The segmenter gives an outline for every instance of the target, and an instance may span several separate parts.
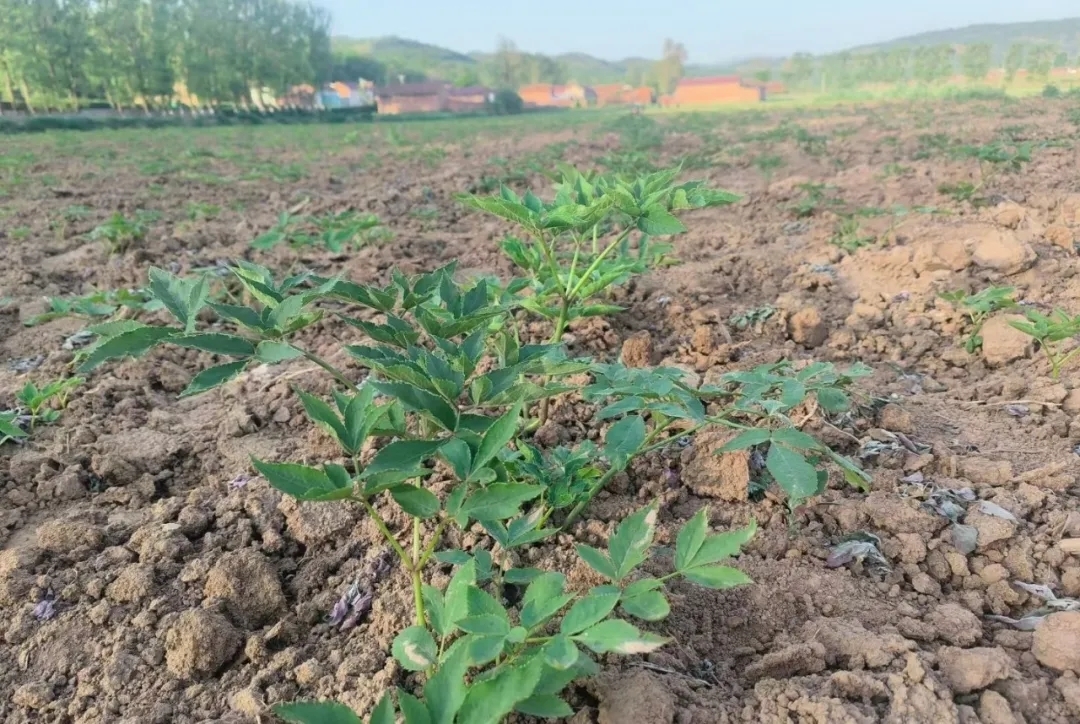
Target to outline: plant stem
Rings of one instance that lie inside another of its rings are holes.
[[[413,518],[412,564],[412,582],[416,620],[416,625],[425,626],[425,616],[422,590],[421,539],[421,518]]]
[[[434,553],[435,549],[448,522],[446,519],[439,522],[439,523],[431,539],[421,555],[418,567],[422,568]]]
[[[413,567],[411,559],[408,554],[390,531],[384,520],[378,513],[367,499],[362,497],[356,498],[365,509],[376,525],[384,537],[395,551],[405,568],[411,572]]]
[[[330,374],[336,381],[352,391],[354,394],[360,391],[357,385],[343,376],[343,374],[327,362],[313,353],[293,345],[305,358],[317,365]]]

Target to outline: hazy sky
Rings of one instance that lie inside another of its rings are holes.
[[[492,50],[500,34],[512,39],[523,50],[551,54],[578,51],[613,60],[629,56],[657,57],[664,37],[672,37],[686,45],[691,62],[712,62],[753,55],[785,55],[801,50],[819,53],[915,33],[981,23],[1045,20],[1080,15],[1078,0],[904,0],[897,2],[862,0],[685,0],[674,2],[634,0],[385,0],[381,2],[358,2],[354,0],[318,0],[333,13],[335,34],[363,37],[395,35],[463,51]]]

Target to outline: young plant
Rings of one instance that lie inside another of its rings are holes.
[[[70,393],[73,389],[84,382],[83,378],[73,377],[65,379],[53,381],[40,388],[31,382],[27,382],[21,390],[16,394],[16,398],[22,405],[29,416],[29,425],[32,430],[37,424],[53,424],[59,419],[60,411],[66,407]],[[10,433],[0,431],[6,435]]]
[[[1067,340],[1074,340],[1080,333],[1080,315],[1073,317],[1063,310],[1057,308],[1049,315],[1045,315],[1035,309],[1028,307],[1023,311],[1027,321],[1010,321],[1010,325],[1034,338],[1039,344],[1051,366],[1051,377],[1057,380],[1062,369],[1080,353],[1080,345],[1067,350],[1063,348],[1062,343]]]
[[[91,239],[104,241],[111,256],[125,253],[134,245],[141,242],[146,237],[147,227],[143,220],[137,216],[133,219],[129,219],[120,212],[115,212],[106,223],[96,227],[90,234]]]
[[[965,340],[964,347],[967,352],[972,353],[982,347],[982,339],[979,333],[986,319],[995,312],[1012,308],[1016,306],[1015,293],[1015,287],[988,287],[971,296],[962,290],[939,294],[941,298],[963,308],[972,326],[970,332]]]
[[[855,254],[859,249],[872,245],[876,239],[872,236],[865,236],[860,234],[860,222],[855,216],[848,216],[839,221],[835,228],[833,235],[828,242],[839,247],[849,254]]]
[[[67,298],[59,297],[46,297],[49,307],[47,311],[29,318],[24,322],[25,326],[36,326],[56,319],[68,317],[104,318],[111,316],[123,308],[138,312],[153,312],[163,308],[163,304],[152,296],[147,290],[141,289],[129,290],[122,289],[99,291],[80,297]]]
[[[19,440],[28,436],[28,433],[23,429],[22,425],[24,421],[18,410],[9,410],[7,411],[0,411],[0,446],[11,440]]]
[[[462,203],[516,224],[525,238],[510,237],[501,244],[504,252],[527,276],[531,295],[521,300],[522,307],[554,324],[549,343],[558,343],[572,320],[622,311],[602,298],[609,289],[664,263],[671,246],[653,243],[652,237],[676,235],[686,230],[675,214],[688,210],[731,204],[740,198],[731,193],[706,189],[699,181],[675,185],[677,169],[652,173],[633,181],[603,175],[587,176],[570,167],[562,167],[554,201],[546,203],[529,191],[522,198],[504,186],[499,196],[461,196]],[[539,422],[546,420],[547,407],[542,408]]]
[[[789,207],[794,211],[797,218],[810,218],[823,209],[836,209],[844,207],[844,200],[835,197],[827,196],[826,192],[836,189],[825,184],[808,182],[798,186],[804,195]]]
[[[444,591],[425,585],[423,595],[427,605],[425,620],[400,632],[391,649],[396,660],[406,671],[423,672],[422,699],[399,687],[396,698],[387,690],[370,715],[368,724],[394,724],[399,710],[406,723],[491,724],[514,712],[542,718],[570,717],[574,712],[559,695],[573,681],[600,671],[591,654],[648,654],[666,643],[666,639],[640,630],[622,616],[653,622],[667,618],[671,608],[664,590],[668,582],[679,578],[710,589],[725,589],[752,582],[743,572],[721,564],[739,552],[755,533],[755,524],[725,534],[710,534],[707,509],[703,508],[678,531],[671,572],[658,578],[639,571],[650,556],[658,515],[655,503],[625,518],[610,538],[607,552],[579,543],[577,555],[607,582],[582,594],[567,593],[564,574],[533,569],[511,569],[504,574],[526,587],[518,605],[506,606],[488,554],[463,561]],[[274,713],[286,721],[307,724],[330,722],[360,724],[361,719],[345,706],[332,702],[298,702],[274,707]]]
[[[363,214],[353,211],[345,211],[340,213],[321,216],[309,216],[283,212],[274,226],[254,239],[251,244],[253,248],[265,251],[283,243],[295,248],[300,248],[321,245],[333,253],[340,253],[347,248],[358,248],[375,239],[375,232],[384,228],[375,214]]]
[[[773,154],[764,154],[753,158],[753,165],[761,172],[766,190],[770,187],[774,173],[785,165],[783,157]]]

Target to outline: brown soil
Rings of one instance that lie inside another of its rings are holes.
[[[1021,618],[1042,604],[1015,582],[1051,586],[1059,596],[1080,596],[1080,561],[1057,544],[1080,533],[1075,477],[1080,470],[1080,365],[1053,381],[1040,354],[999,321],[987,326],[981,354],[962,350],[960,314],[937,293],[1008,283],[1028,302],[1080,311],[1075,235],[1080,229],[1080,196],[1075,191],[1076,153],[1065,101],[1034,100],[1005,105],[981,103],[662,119],[669,127],[660,160],[699,159],[708,141],[744,148],[691,175],[746,195],[738,205],[694,213],[676,244],[681,265],[644,277],[618,292],[626,313],[575,327],[568,338],[572,352],[647,364],[679,364],[703,376],[783,358],[865,362],[876,372],[860,386],[870,404],[841,429],[821,425],[814,431],[846,453],[890,430],[913,444],[867,461],[874,485],[866,496],[837,484],[789,520],[775,495],[747,502],[746,459],[709,459],[717,440],[703,437],[680,457],[644,461],[599,498],[572,534],[528,551],[528,560],[563,566],[576,586],[589,586],[591,575],[571,554],[574,539],[601,543],[625,513],[659,495],[663,506],[660,543],[707,502],[717,529],[756,519],[761,530],[738,563],[757,583],[723,593],[677,584],[670,618],[652,628],[674,642],[643,659],[608,659],[601,676],[571,691],[576,723],[757,722],[1074,722],[1080,719],[1080,612],[1055,613],[1035,632],[1019,630],[988,616]],[[411,618],[408,585],[396,567],[382,573],[380,535],[361,514],[341,504],[295,504],[249,474],[249,457],[317,461],[331,450],[303,414],[290,385],[328,390],[321,374],[299,365],[257,369],[219,392],[180,401],[177,396],[203,362],[196,352],[169,349],[97,370],[74,396],[60,423],[0,451],[0,719],[6,722],[267,722],[269,705],[298,698],[336,698],[366,712],[384,688],[411,682],[388,655],[391,638]],[[511,273],[496,246],[505,228],[456,206],[453,196],[498,171],[497,158],[520,161],[550,154],[587,165],[618,147],[618,138],[576,118],[531,129],[527,119],[478,126],[404,125],[397,130],[340,127],[64,135],[15,139],[0,198],[0,296],[14,299],[0,310],[0,409],[13,406],[16,387],[66,375],[72,355],[62,343],[86,322],[68,318],[29,328],[20,323],[44,308],[40,298],[143,284],[150,264],[185,272],[242,256],[280,269],[303,266],[381,282],[392,265],[418,272],[456,259],[462,269]],[[305,198],[307,214],[352,209],[377,213],[396,235],[390,242],[337,256],[314,250],[253,253],[248,242]],[[993,205],[975,207],[938,193],[940,183],[974,179],[975,162],[915,157],[926,133],[986,144],[1005,132],[1069,142],[1041,148],[1020,172],[996,177],[984,191]],[[880,241],[847,255],[829,243],[838,219],[827,210],[799,220],[788,207],[806,181],[821,182],[852,206],[934,206],[948,214],[912,214],[897,228],[870,218],[861,227]],[[1013,522],[974,502],[965,521],[979,532],[974,552],[957,550],[948,521],[920,506],[931,487],[966,488],[1016,517]],[[85,234],[115,211],[159,213],[144,244],[112,260]],[[890,569],[825,567],[830,544],[859,530],[879,535]],[[378,582],[370,615],[345,633],[327,623],[328,612],[359,575]],[[745,133],[775,128],[787,119],[829,139],[826,155],[812,155],[792,142],[740,142]],[[591,410],[571,398],[554,405],[551,439],[587,437]],[[306,341],[329,356],[350,332],[326,321]],[[766,188],[751,159],[764,151],[786,159]],[[777,312],[761,324],[738,330],[730,318],[766,304]],[[221,207],[212,219],[190,218],[193,202]],[[28,373],[9,364],[42,355]],[[546,188],[542,175],[528,172],[533,188]]]

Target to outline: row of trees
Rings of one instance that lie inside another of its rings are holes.
[[[958,74],[973,82],[983,81],[994,67],[993,46],[988,43],[975,43],[958,48],[947,44],[912,48],[900,47],[864,53],[845,52],[819,57],[803,53],[794,55],[785,62],[780,73],[783,80],[793,88],[843,89],[871,83],[891,84],[910,81],[926,84],[942,82]],[[1003,60],[1006,81],[1011,82],[1022,68],[1034,79],[1045,83],[1054,67],[1066,67],[1069,56],[1053,43],[1014,43],[1008,49]]]
[[[179,85],[202,104],[221,103],[258,104],[262,88],[279,95],[294,84],[321,82],[331,71],[329,14],[318,6],[285,0],[0,0],[0,99],[32,110],[72,110],[103,101],[115,108],[163,106],[173,102]]]

